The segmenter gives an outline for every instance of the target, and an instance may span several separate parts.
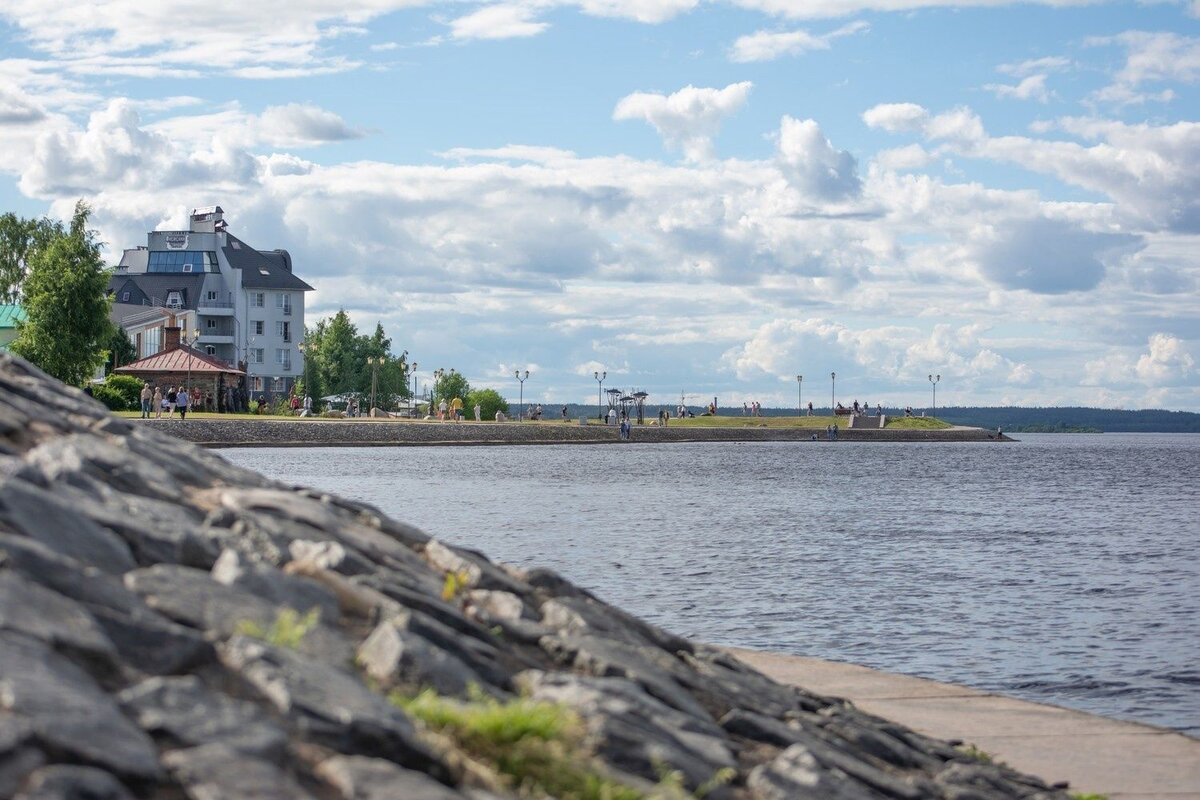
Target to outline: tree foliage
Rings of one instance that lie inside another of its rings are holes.
[[[104,347],[106,354],[106,369],[110,373],[119,366],[123,366],[137,360],[137,350],[122,327],[110,321],[110,329],[104,343]]]
[[[508,403],[499,392],[491,388],[471,390],[466,400],[466,414],[468,418],[473,418],[473,409],[476,404],[481,405],[481,419],[486,420],[494,420],[497,411],[502,411],[507,415],[509,411]]]
[[[383,410],[391,410],[395,405],[395,399],[409,397],[407,351],[398,356],[392,355],[392,341],[379,323],[371,335],[360,335],[357,328],[343,309],[331,317],[320,320],[305,332],[305,355],[308,360],[306,374],[300,382],[299,391],[309,394],[315,400],[330,395],[356,395],[369,400],[373,371],[377,371],[376,405]],[[385,363],[372,367],[367,358],[383,358]]]
[[[23,219],[10,212],[0,215],[0,302],[13,303],[19,301],[31,259],[53,240],[66,234],[62,222],[43,217],[39,219]]]
[[[450,369],[442,375],[440,379],[435,382],[434,393],[434,400],[435,408],[443,398],[448,402],[457,397],[465,401],[471,392],[471,388],[469,383],[463,375],[454,369]]]
[[[69,229],[56,234],[43,246],[39,245],[31,254],[21,288],[22,302],[28,316],[11,347],[14,352],[26,358],[54,377],[73,385],[82,384],[105,359],[105,346],[112,328],[108,319],[109,301],[105,296],[109,275],[103,264],[94,231],[86,229],[91,209],[82,200],[77,204]]]

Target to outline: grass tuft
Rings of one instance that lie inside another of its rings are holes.
[[[274,646],[297,649],[307,635],[319,623],[320,609],[315,607],[302,616],[296,610],[289,608],[280,609],[270,626],[264,627],[254,620],[242,620],[235,626],[236,633],[265,641]]]
[[[934,417],[905,417],[902,416],[889,418],[884,429],[927,430],[945,429],[952,427],[949,423]]]

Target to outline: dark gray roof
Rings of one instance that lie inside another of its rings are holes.
[[[284,251],[259,251],[228,233],[227,238],[228,243],[222,250],[230,266],[242,270],[242,287],[249,289],[278,289],[300,291],[312,291],[313,287],[297,277],[290,270],[290,256]]]
[[[161,305],[165,303],[169,291],[180,291],[182,307],[195,311],[204,279],[204,274],[172,273],[141,273],[127,275],[114,275],[110,280],[108,289],[116,295],[115,302],[143,305]],[[125,299],[122,294],[129,290],[129,298]]]

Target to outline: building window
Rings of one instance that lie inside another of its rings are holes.
[[[287,293],[276,293],[276,307],[282,311],[286,315],[290,315],[292,310],[291,301],[291,295]]]
[[[276,326],[276,335],[280,337],[285,342],[291,342],[290,327],[290,322],[286,321],[277,321]]]
[[[260,336],[264,334],[265,326],[264,321],[260,320],[256,320],[252,322],[252,326],[254,335]]]
[[[130,298],[130,291],[125,291],[121,293],[121,302],[128,302]]]
[[[207,291],[207,299],[214,302],[217,298],[217,291]]]
[[[151,251],[148,257],[147,271],[153,273],[176,272],[217,272],[215,251]]]
[[[276,377],[273,381],[273,388],[275,392],[283,392],[286,388],[286,382],[285,378],[280,377]]]
[[[206,354],[210,356],[216,356],[216,350],[215,346],[211,345],[206,345],[205,350]]]
[[[251,391],[257,391],[261,392],[263,388],[263,380],[261,376],[251,376],[249,379],[249,387]]]
[[[143,332],[141,356],[146,357],[156,354],[161,350],[162,344],[162,327],[149,328]]]
[[[248,350],[249,360],[251,363],[260,364],[264,363],[264,348],[251,348]]]
[[[284,348],[278,348],[276,351],[276,363],[290,369],[290,357],[291,353],[290,349]]]
[[[214,319],[206,319],[206,328],[211,330],[217,328],[217,321]]]
[[[265,307],[265,292],[254,292],[250,294],[251,302],[252,307],[260,308]]]
[[[182,305],[182,296],[180,291],[168,291],[165,305],[169,308],[180,308]]]

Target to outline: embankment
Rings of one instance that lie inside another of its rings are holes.
[[[407,446],[462,445],[603,444],[620,443],[617,427],[555,423],[485,423],[411,422],[372,419],[354,420],[263,420],[240,417],[222,419],[131,421],[187,441],[211,447],[264,446]],[[824,430],[769,427],[678,427],[635,426],[630,441],[637,443],[734,442],[808,442],[816,432],[820,443],[825,441]],[[954,428],[941,430],[860,430],[840,429],[838,442],[994,442],[994,432],[973,428]]]

